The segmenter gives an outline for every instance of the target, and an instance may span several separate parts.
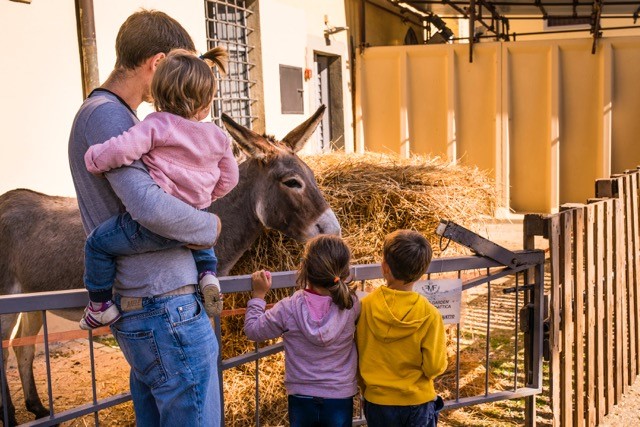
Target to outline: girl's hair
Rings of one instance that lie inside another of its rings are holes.
[[[154,100],[154,106],[157,111],[163,111],[175,114],[188,119],[194,117],[202,110],[212,103],[216,88],[216,82],[215,75],[212,69],[214,65],[220,69],[221,73],[225,73],[228,57],[226,50],[222,47],[216,47],[200,57],[184,49],[175,49],[168,53],[166,57],[159,65],[152,79],[151,89]]]
[[[356,289],[350,287],[346,282],[350,275],[350,264],[351,254],[349,248],[339,236],[321,235],[307,242],[298,273],[297,284],[304,288],[307,284],[317,287],[324,287],[330,291],[333,302],[341,309],[351,309],[353,305],[353,298]]]

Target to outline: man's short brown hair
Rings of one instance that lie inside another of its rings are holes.
[[[140,65],[147,59],[159,53],[167,53],[173,49],[181,48],[195,53],[195,45],[186,30],[174,19],[162,12],[154,10],[142,10],[131,15],[121,26],[116,39],[116,68],[133,69]]]
[[[386,263],[389,267],[392,274],[395,279],[410,283],[419,279],[427,270],[432,258],[432,249],[430,244],[425,237],[416,231],[408,230],[398,230],[386,236],[383,248],[383,256]]]

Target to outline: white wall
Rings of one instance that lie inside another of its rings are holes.
[[[302,2],[295,0],[260,0],[260,16],[264,88],[266,132],[280,138],[303,121],[317,109],[315,97],[315,71],[313,61],[313,51],[341,56],[343,86],[345,146],[349,152],[353,150],[353,140],[350,87],[350,79],[347,31],[330,36],[331,44],[326,46],[324,36],[324,16],[327,15],[330,25],[337,27],[346,25],[344,6],[344,1],[333,0]],[[313,69],[314,77],[304,83],[304,114],[281,114],[279,71],[279,65],[285,65]],[[319,143],[314,135],[305,148],[304,152],[315,152]]]
[[[0,50],[3,54],[0,69],[0,124],[2,131],[0,142],[0,194],[15,188],[28,188],[50,194],[71,196],[75,193],[68,168],[67,151],[68,137],[74,116],[82,101],[82,85],[74,2],[69,0],[35,0],[30,4],[6,1],[0,1]],[[353,147],[348,46],[346,32],[331,36],[331,46],[324,44],[324,15],[328,15],[329,23],[334,26],[345,26],[344,5],[341,0],[325,0],[321,2],[301,2],[297,0],[260,0],[261,31],[265,89],[265,119],[268,133],[282,137],[316,110],[312,79],[305,83],[305,115],[284,115],[280,113],[279,64],[313,69],[313,51],[342,56],[345,139],[347,150]],[[107,78],[115,61],[114,43],[119,27],[130,14],[141,7],[162,10],[178,20],[193,37],[199,51],[207,49],[204,0],[94,0],[99,76],[101,82]],[[137,113],[141,119],[152,110],[150,106],[141,105]],[[317,141],[309,142],[307,151],[312,151]]]
[[[46,0],[25,4],[7,1],[0,1],[0,51],[2,55],[0,70],[0,116],[2,135],[0,142],[0,194],[8,190],[20,187],[28,188],[52,194],[74,195],[74,191],[68,170],[67,145],[69,129],[77,108],[82,100],[81,72],[78,51],[74,2],[65,0]]]
[[[28,188],[50,194],[74,196],[75,192],[68,169],[67,148],[69,131],[76,112],[82,101],[82,86],[74,2],[67,0],[38,0],[28,4],[0,0],[0,50],[3,56],[0,68],[0,111],[2,134],[0,141],[0,194],[15,188]],[[200,51],[206,50],[206,33],[204,17],[204,2],[200,0],[94,0],[100,82],[106,79],[115,61],[114,45],[118,29],[127,16],[141,7],[162,10],[177,19],[189,31]],[[141,106],[139,113],[141,118],[151,110]]]

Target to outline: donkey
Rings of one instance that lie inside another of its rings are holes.
[[[314,114],[279,141],[272,137],[262,136],[236,123],[227,114],[222,117],[224,125],[247,158],[240,165],[240,179],[236,188],[222,199],[214,203],[209,210],[221,217],[222,231],[216,244],[220,275],[226,275],[246,250],[250,248],[265,228],[275,229],[296,240],[303,241],[320,234],[340,234],[340,227],[336,217],[319,190],[312,171],[296,154],[308,139],[321,121],[325,109],[322,105]],[[10,191],[0,196],[0,294],[10,294],[64,290],[82,288],[84,234],[76,199],[50,196],[24,189]],[[37,394],[33,373],[34,346],[14,347],[27,409],[39,418],[50,415]],[[39,312],[23,313],[16,333],[18,337],[35,335],[42,327],[42,318]],[[2,337],[7,340],[18,319],[18,314],[2,316]],[[78,309],[56,313],[72,320],[79,320],[82,314]],[[16,424],[15,409],[6,388],[10,424]]]

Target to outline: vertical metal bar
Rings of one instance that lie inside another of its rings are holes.
[[[460,395],[460,321],[456,325],[457,342],[456,343],[456,401],[459,401]],[[462,278],[461,277],[461,272],[459,269],[458,274],[458,279]]]
[[[214,317],[214,330],[216,338],[218,342],[218,350],[217,365],[219,385],[220,402],[221,408],[221,425],[224,426],[225,424],[225,414],[224,407],[225,409],[224,396],[223,379],[222,356],[221,324],[221,318],[219,315]]]
[[[514,366],[514,391],[517,391],[518,387],[518,382],[517,378],[518,374],[518,348],[519,340],[518,342],[519,320],[519,316],[518,312],[519,304],[519,291],[518,287],[520,274],[516,272],[515,279],[516,279],[515,286],[515,332],[514,330],[515,338]],[[525,279],[526,277],[526,271],[525,273]],[[525,286],[527,283],[525,280]]]
[[[258,426],[260,425],[259,408],[260,399],[259,388],[259,360],[261,359],[256,359],[255,364],[255,421],[255,425]],[[255,344],[255,352],[258,353],[259,349],[257,341]]]
[[[3,426],[9,426],[8,413],[8,400],[9,390],[5,367],[6,369],[4,354],[4,348],[2,348],[2,368],[0,371],[0,379],[2,390],[3,420]],[[1,315],[0,317],[0,331],[2,331]],[[20,314],[18,314],[17,321],[20,322]],[[9,347],[7,347],[7,355],[9,351]],[[1,338],[4,339],[4,336]]]
[[[476,4],[475,0],[470,0],[469,5],[469,62],[473,64],[473,50],[475,39],[475,31],[476,9]]]
[[[92,392],[93,404],[96,405],[97,403],[97,391],[96,384],[95,367],[94,348],[94,344],[92,330],[88,331],[89,346],[90,356],[91,376]],[[94,417],[95,427],[99,426],[99,421],[98,410],[94,413]]]
[[[490,347],[490,331],[491,309],[491,284],[490,280],[487,284],[487,317],[486,336],[485,359],[485,396],[488,396],[489,368],[490,360],[489,361]],[[486,270],[486,275],[489,276],[491,275],[488,267]]]
[[[53,417],[54,415],[54,408],[52,390],[51,372],[50,361],[49,341],[48,336],[48,327],[46,315],[46,310],[42,310],[43,326],[44,342],[45,356],[45,360],[47,376],[47,380],[49,399],[50,416]]]

